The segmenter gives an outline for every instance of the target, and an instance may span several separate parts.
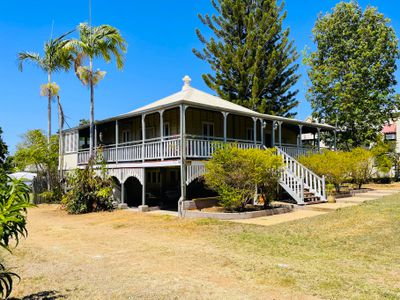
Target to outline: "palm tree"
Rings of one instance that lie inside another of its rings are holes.
[[[46,96],[51,98],[51,100],[55,98],[57,99],[58,113],[58,122],[59,144],[59,179],[61,180],[63,177],[63,155],[64,151],[63,146],[64,148],[63,132],[63,128],[65,121],[65,117],[61,103],[60,98],[59,92],[60,88],[57,84],[53,82],[54,83],[49,83],[41,85],[41,93],[40,91],[41,96]]]
[[[91,26],[86,23],[82,23],[78,26],[79,36],[79,40],[71,40],[70,44],[78,54],[75,63],[75,69],[77,76],[83,84],[89,87],[90,91],[90,156],[93,157],[94,139],[94,87],[105,77],[105,72],[98,70],[93,72],[93,60],[96,58],[101,58],[108,62],[114,57],[116,61],[117,68],[122,70],[124,63],[124,57],[123,55],[126,51],[126,43],[118,29],[109,25]],[[89,58],[89,66],[82,66],[83,61],[85,58]]]
[[[22,52],[18,53],[18,59],[19,63],[18,67],[20,71],[23,71],[23,64],[26,60],[33,63],[40,67],[43,71],[47,73],[48,81],[48,85],[52,84],[52,74],[62,70],[67,71],[70,69],[75,58],[73,51],[68,46],[70,41],[64,38],[74,31],[74,30],[62,35],[55,39],[52,38],[44,44],[44,53],[42,57],[40,54],[33,52]],[[48,98],[48,141],[50,145],[51,131],[51,103],[53,96],[50,89],[48,94],[46,94]]]

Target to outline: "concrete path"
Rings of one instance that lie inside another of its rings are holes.
[[[268,226],[291,221],[315,216],[332,212],[338,209],[352,206],[360,204],[364,202],[378,199],[393,194],[400,193],[400,190],[374,190],[369,192],[365,193],[356,194],[356,196],[337,199],[335,203],[323,203],[311,205],[304,206],[300,206],[296,207],[294,211],[290,213],[283,214],[250,219],[240,220],[230,220],[230,221],[239,223],[259,225],[264,226]]]

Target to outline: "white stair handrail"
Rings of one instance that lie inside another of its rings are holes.
[[[325,182],[325,177],[323,176],[321,177],[316,174],[310,170],[300,163],[294,158],[278,147],[277,150],[278,155],[281,155],[284,161],[286,168],[290,171],[296,176],[303,179],[304,187],[306,188],[316,196],[320,197],[321,201],[326,201]]]
[[[304,181],[300,178],[298,177],[288,169],[284,168],[282,174],[281,172],[280,184],[293,199],[299,204],[304,204]]]

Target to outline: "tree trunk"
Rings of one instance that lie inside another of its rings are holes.
[[[58,104],[58,111],[59,131],[59,177],[60,183],[63,178],[63,171],[64,155],[64,151],[63,146],[64,148],[63,131],[63,118],[62,114],[63,114],[61,107],[60,96],[57,96]]]
[[[96,145],[94,145],[94,97],[93,74],[92,58],[90,58],[90,70],[89,68],[90,76],[89,82],[90,86],[90,150],[89,155],[90,153],[90,158],[92,158],[94,154],[94,147],[95,149]]]
[[[50,85],[51,83],[51,73],[48,73],[48,148],[50,152],[51,144],[50,146],[51,136],[51,100],[52,98]],[[50,175],[50,167],[48,167],[47,170],[47,188],[49,192],[51,190]]]
[[[51,73],[48,73],[48,142],[50,146],[51,132],[51,100],[52,98],[50,86],[51,82]]]

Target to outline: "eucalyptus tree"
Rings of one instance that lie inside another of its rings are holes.
[[[367,146],[374,141],[385,123],[391,119],[400,108],[400,97],[396,93],[397,79],[396,81],[397,60],[400,56],[396,33],[389,20],[375,8],[370,6],[363,10],[361,6],[355,1],[338,3],[331,12],[319,16],[313,29],[313,40],[317,48],[305,57],[305,63],[309,66],[308,73],[311,84],[308,94],[308,98],[313,109],[313,115],[319,119],[325,119],[327,123],[334,124],[343,129],[337,134],[339,148],[348,149],[361,146]]]
[[[108,63],[114,58],[118,69],[122,69],[124,65],[124,54],[126,51],[126,42],[117,28],[109,25],[92,26],[86,23],[81,23],[78,27],[79,39],[71,40],[70,44],[75,50],[77,54],[75,65],[76,74],[79,79],[84,85],[89,87],[90,91],[90,156],[93,156],[94,140],[94,88],[104,77],[107,72],[93,69],[93,63],[94,59],[98,58],[102,59]],[[89,60],[89,66],[84,66],[82,65],[86,58]]]
[[[22,52],[18,53],[18,60],[19,62],[18,67],[20,71],[23,71],[23,63],[27,61],[35,64],[45,72],[47,73],[47,85],[52,85],[52,77],[53,73],[64,70],[65,72],[71,69],[75,56],[71,48],[68,47],[69,41],[66,37],[74,31],[70,31],[54,39],[52,38],[45,43],[42,57],[39,53],[33,52]],[[48,142],[50,142],[51,136],[51,103],[54,96],[50,88],[47,93],[43,91],[44,86],[42,86],[41,94],[47,96],[48,102],[48,130],[47,134]]]

